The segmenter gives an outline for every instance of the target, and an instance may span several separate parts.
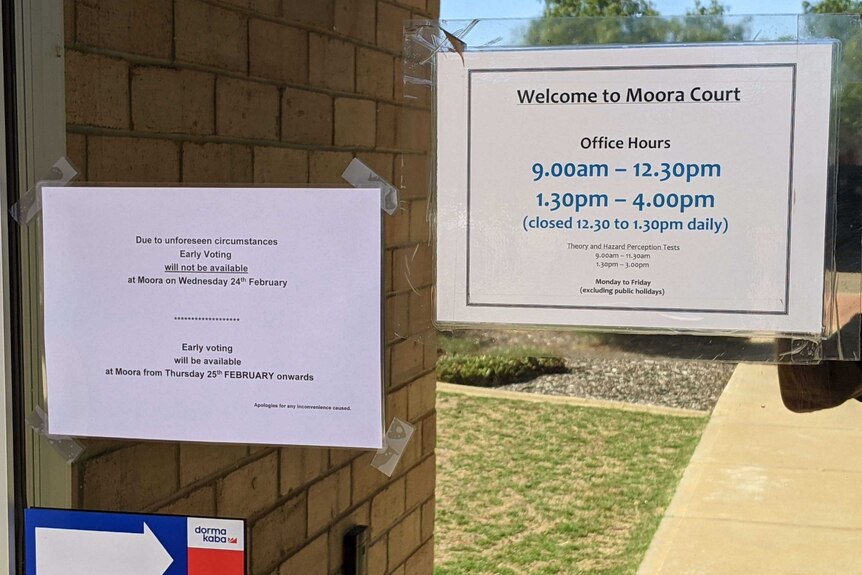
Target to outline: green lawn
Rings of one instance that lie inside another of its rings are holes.
[[[476,574],[501,575],[587,573],[601,575],[634,574],[707,421],[706,417],[683,417],[441,393],[438,398],[438,471],[435,575]]]

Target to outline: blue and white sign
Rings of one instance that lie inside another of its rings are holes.
[[[444,324],[487,324],[690,330],[717,332],[820,334],[823,328],[824,271],[834,44],[828,42],[793,44],[604,47],[440,53],[437,68],[437,321]]]
[[[245,571],[245,525],[243,520],[202,518],[178,516],[131,514],[45,509],[26,509],[25,517],[26,575],[243,575]]]

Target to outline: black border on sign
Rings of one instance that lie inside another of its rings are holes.
[[[476,69],[468,70],[467,87],[467,195],[466,208],[467,214],[466,237],[466,307],[562,309],[586,309],[624,311],[649,311],[672,312],[712,313],[743,315],[766,315],[785,316],[789,314],[790,263],[791,247],[795,129],[795,115],[797,84],[797,63],[767,63],[763,64],[670,65],[640,66],[553,67],[543,68],[510,68]],[[510,304],[480,303],[471,301],[470,284],[470,259],[471,193],[472,171],[471,167],[472,149],[472,79],[474,73],[549,72],[569,72],[603,70],[656,70],[679,69],[717,69],[720,68],[752,69],[757,68],[792,68],[792,81],[790,125],[789,171],[787,211],[787,241],[785,275],[784,311],[665,308],[643,307],[623,307],[580,305]]]

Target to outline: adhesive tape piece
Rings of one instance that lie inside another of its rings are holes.
[[[380,176],[358,158],[354,158],[342,174],[342,178],[357,188],[380,188],[381,192],[381,205],[383,210],[391,216],[397,211],[399,202],[398,192],[398,188],[393,185]]]
[[[79,172],[66,157],[61,157],[50,169],[49,173],[19,198],[18,202],[9,208],[11,216],[20,224],[27,224],[37,215],[41,212],[42,204],[42,187],[47,186],[63,187],[76,178]]]
[[[50,435],[48,432],[48,415],[40,406],[36,406],[34,410],[26,418],[27,424],[37,433],[46,439],[46,440],[67,462],[72,463],[78,459],[85,449],[85,446],[71,437],[58,435]]]
[[[414,426],[398,418],[394,418],[384,438],[384,444],[372,460],[371,465],[387,476],[391,477],[405,450],[415,430]]]

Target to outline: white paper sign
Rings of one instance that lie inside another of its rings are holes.
[[[445,323],[534,324],[813,334],[822,332],[824,263],[833,44],[674,46],[503,51],[439,55],[437,73],[437,321]]]
[[[383,435],[381,361],[381,233],[380,190],[370,189],[73,188],[43,189],[45,337],[49,424],[51,434],[142,439],[381,448]]]

